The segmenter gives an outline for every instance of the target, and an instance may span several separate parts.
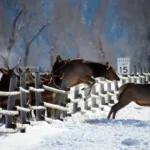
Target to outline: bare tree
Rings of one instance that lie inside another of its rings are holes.
[[[105,53],[103,49],[101,39],[99,34],[98,36],[99,46],[99,50],[100,56],[102,63],[105,59]]]
[[[50,38],[51,36],[51,42],[50,40],[51,45],[50,50],[50,68],[51,66],[51,69],[54,64],[55,59],[57,55],[57,48],[59,47],[58,42],[58,36],[57,35],[53,35],[53,36],[49,33]]]
[[[14,0],[13,2],[8,0],[5,0],[5,2],[9,8],[10,9],[14,10],[16,12],[16,16],[14,18],[12,22],[12,29],[10,34],[9,41],[7,49],[8,55],[8,59],[15,45],[18,46],[17,48],[19,48],[19,42],[23,39],[24,45],[25,46],[20,48],[23,49],[25,49],[24,52],[25,55],[24,60],[24,65],[27,65],[30,48],[31,45],[36,39],[42,31],[56,19],[57,18],[53,19],[53,17],[49,18],[48,14],[46,14],[44,10],[46,5],[44,1],[40,0],[42,1],[32,0],[33,1],[27,0]],[[49,20],[51,21],[46,21]],[[21,50],[22,51],[23,53],[23,50]]]
[[[12,27],[11,35],[9,39],[9,43],[7,49],[8,53],[7,60],[8,61],[12,48],[14,45],[16,41],[20,31],[21,31],[22,27],[23,23],[22,25],[23,22],[20,22],[18,25],[17,23],[21,15],[24,13],[25,7],[24,7],[20,10],[19,11],[15,17],[13,22]]]
[[[29,53],[30,46],[33,42],[45,28],[52,23],[53,23],[54,20],[52,18],[52,20],[48,22],[43,25],[42,26],[34,35],[31,39],[31,40],[27,42],[25,39],[25,53],[24,63],[25,67],[27,64]],[[55,17],[55,19],[56,19],[56,18]]]
[[[133,64],[141,63],[140,64],[140,65],[144,64],[147,62],[148,54],[150,54],[150,46],[148,37],[150,30],[150,19],[149,21],[150,13],[149,7],[150,1],[148,0],[143,0],[145,1],[139,0],[140,1],[133,0],[132,3],[129,4],[129,0],[124,1],[120,1],[118,0],[118,7],[120,10],[118,23],[124,25],[122,24],[126,24],[127,25],[129,29],[128,32],[128,36],[126,37],[131,44],[130,45],[130,49],[132,49],[132,51],[128,52],[131,57],[132,55],[131,59],[133,60]],[[126,53],[127,55],[127,52]]]

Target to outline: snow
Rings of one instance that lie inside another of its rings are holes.
[[[82,150],[150,150],[150,107],[145,107],[139,106],[134,103],[132,103],[127,106],[119,111],[116,116],[115,120],[112,119],[108,120],[107,117],[110,107],[105,107],[103,112],[98,108],[91,111],[84,111],[74,114],[70,117],[65,118],[64,122],[59,121],[46,118],[46,121],[31,121],[31,125],[26,125],[26,133],[5,134],[0,133],[0,150],[61,150],[75,150],[73,149]],[[1,124],[1,128],[4,128],[4,125]]]

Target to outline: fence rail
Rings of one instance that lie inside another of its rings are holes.
[[[91,91],[90,97],[89,99],[85,101],[84,98],[87,94],[87,90],[81,90],[81,86],[77,86],[72,88],[74,95],[72,95],[71,91],[66,91],[65,86],[66,88],[67,80],[63,83],[61,88],[62,90],[51,87],[45,85],[44,84],[42,88],[38,85],[40,85],[40,75],[39,70],[36,70],[35,75],[35,80],[36,82],[35,87],[29,87],[29,91],[25,89],[25,74],[21,74],[20,77],[20,84],[19,91],[15,91],[16,86],[15,81],[16,83],[16,77],[12,77],[10,81],[10,85],[9,92],[4,92],[0,91],[0,96],[8,96],[8,103],[7,110],[0,110],[0,114],[6,116],[5,130],[0,128],[0,132],[16,133],[16,129],[12,129],[13,121],[13,116],[20,114],[21,122],[22,125],[27,123],[27,112],[31,112],[32,110],[36,110],[36,119],[39,120],[43,120],[42,115],[42,110],[46,110],[46,108],[52,108],[57,110],[56,113],[55,118],[60,120],[61,116],[66,117],[70,112],[68,105],[64,106],[61,106],[65,104],[66,104],[70,97],[71,98],[70,102],[67,104],[73,104],[71,114],[73,114],[79,111],[85,111],[97,109],[97,108],[102,111],[105,111],[105,107],[111,107],[111,105],[117,102],[117,100],[118,88],[122,85],[129,82],[146,84],[144,83],[150,83],[150,73],[146,72],[142,72],[139,74],[134,74],[126,76],[120,76],[120,81],[110,81],[103,78],[96,78],[96,82]],[[51,91],[59,94],[59,99],[58,104],[53,104],[45,102],[42,102],[41,96],[41,92],[45,92],[43,91]],[[25,95],[30,93],[30,91],[35,92],[36,106],[33,106],[27,105],[26,97],[27,96]],[[20,106],[15,106],[15,96],[17,96],[20,95]],[[79,105],[80,101],[84,102],[84,106],[82,109]],[[21,127],[20,130],[25,131],[25,127]],[[16,110],[13,109],[16,108]],[[18,125],[17,128],[19,128]],[[113,101],[112,99],[113,96]]]

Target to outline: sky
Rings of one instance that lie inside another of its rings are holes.
[[[110,60],[112,64],[115,64],[118,57],[132,57],[129,52],[132,47],[133,51],[138,48],[138,50],[141,48],[138,46],[142,44],[138,43],[136,45],[136,39],[134,44],[131,42],[133,41],[128,38],[128,36],[132,29],[132,24],[128,22],[125,20],[120,21],[120,15],[122,10],[120,9],[120,5],[118,0],[109,0],[105,1],[106,5],[107,5],[106,10],[103,15],[99,14],[101,13],[101,9],[106,9],[102,7],[104,6],[104,0],[82,0],[81,7],[80,4],[81,1],[77,0],[70,0],[72,7],[72,9],[77,9],[79,10],[83,20],[82,21],[87,25],[89,29],[88,34],[94,33],[96,28],[95,23],[95,15],[97,20],[102,18],[103,16],[103,28],[101,32],[102,33],[97,33],[95,34],[100,34],[102,41],[103,47],[106,52],[106,61]],[[39,47],[38,43],[42,43],[44,47],[43,46],[42,52],[47,55],[41,57],[43,58],[38,62],[35,63],[40,65],[43,66],[48,62],[44,60],[50,57],[47,57],[51,49],[51,42],[49,42],[47,30],[44,30],[37,39],[36,41],[35,39],[35,44],[32,48],[34,49],[40,48]],[[89,45],[91,44],[89,44],[92,37],[88,37],[90,35],[87,35],[87,38],[86,37],[85,37],[79,41],[80,46],[81,50],[81,57],[86,57],[84,58],[99,61],[98,57],[99,57],[97,53],[91,51],[95,48]],[[51,17],[53,16],[52,10],[56,8],[57,4],[57,0],[54,0],[50,2],[49,0],[45,0],[44,3],[45,14],[47,14],[48,15],[44,18]],[[69,55],[65,53],[66,49],[65,47],[61,46],[59,53],[65,58],[70,57],[72,58],[77,57],[77,49],[75,46],[69,47],[70,52]],[[4,0],[0,0],[0,2],[1,6],[7,10],[10,21],[11,23],[16,13],[15,11],[8,8],[8,7],[4,6]],[[86,36],[86,29],[84,32],[85,36]],[[137,55],[141,55],[140,51]],[[97,12],[99,12],[100,13],[96,16]],[[20,44],[21,47],[23,47],[23,44]],[[75,37],[78,39],[81,37]],[[37,48],[33,48],[35,46],[37,46]],[[35,52],[31,52],[31,56],[33,53]],[[37,53],[41,54],[41,51]],[[33,58],[34,62],[36,59]],[[95,46],[95,43],[92,44]]]

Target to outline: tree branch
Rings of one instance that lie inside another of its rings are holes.
[[[57,18],[53,19],[42,26],[32,38],[26,45],[25,56],[24,63],[25,67],[27,65],[27,61],[29,53],[29,48],[32,43],[44,29],[45,28],[49,25],[53,23],[53,21],[59,18],[60,17],[55,17]]]
[[[15,42],[16,38],[15,37],[16,29],[16,25],[19,18],[23,12],[25,8],[24,5],[23,7],[18,13],[15,18],[13,22],[12,29],[12,33],[10,39],[10,41],[8,42],[10,42],[7,49],[8,51],[9,54],[11,50],[11,49]]]
[[[99,35],[98,34],[98,39],[100,47],[100,52],[103,54],[103,58],[105,58],[105,54],[103,50],[101,40]]]
[[[33,37],[28,43],[27,46],[28,48],[31,44],[37,37],[43,30],[44,28],[48,26],[48,25],[52,23],[52,21],[49,22],[43,25]]]

